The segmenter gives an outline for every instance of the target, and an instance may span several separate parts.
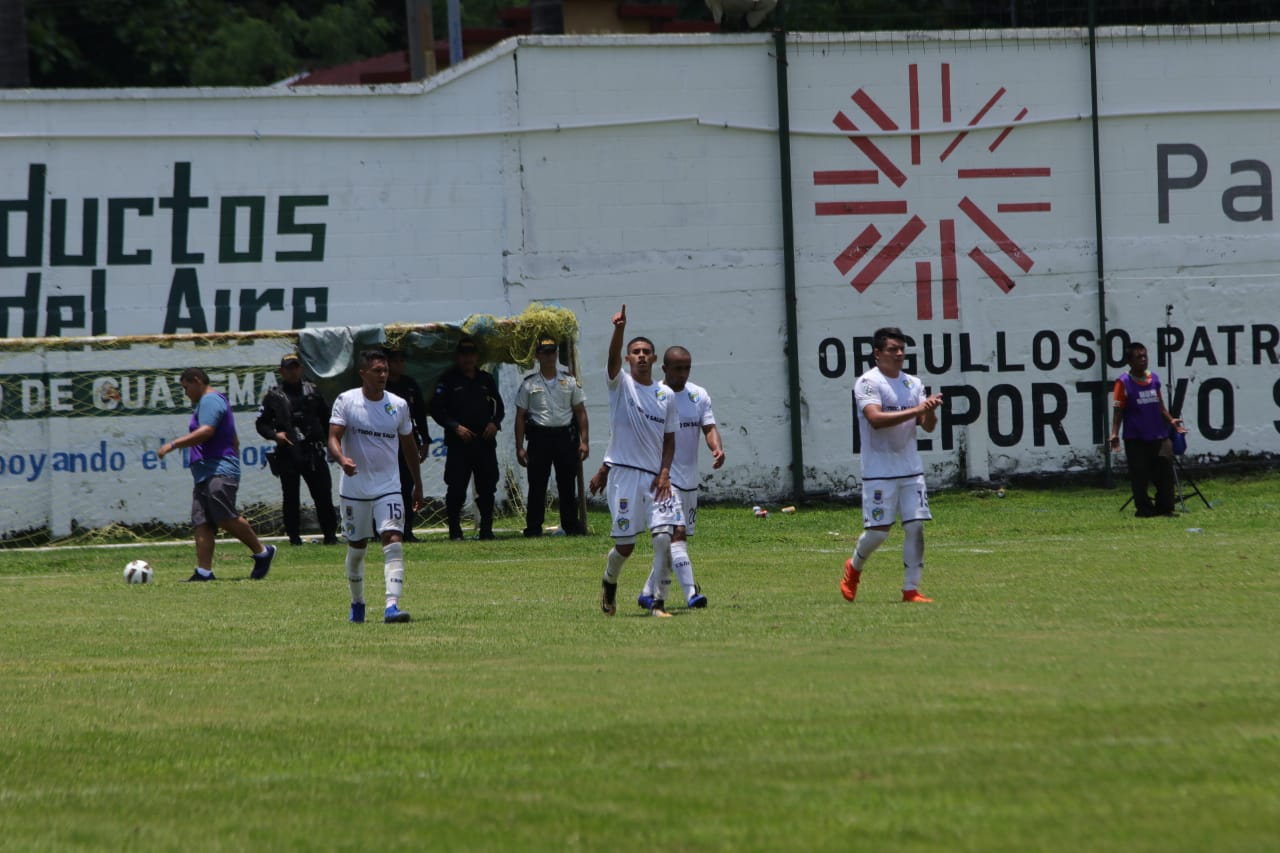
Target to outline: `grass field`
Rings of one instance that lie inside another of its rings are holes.
[[[836,587],[860,524],[855,509],[816,506],[758,521],[746,507],[703,508],[691,556],[711,607],[658,621],[634,607],[651,552],[642,543],[621,577],[618,617],[604,618],[596,605],[608,536],[447,543],[438,535],[406,548],[408,625],[348,624],[342,548],[282,548],[269,579],[251,583],[242,546],[219,545],[216,584],[180,584],[192,569],[192,545],[0,553],[0,848],[18,850],[126,849],[753,850],[1262,851],[1280,847],[1280,477],[1201,481],[1215,509],[1193,504],[1181,518],[1138,520],[1117,511],[1125,492],[1087,489],[935,494],[924,586],[935,605],[902,605],[899,530],[872,560],[855,605],[845,604]],[[158,567],[154,586],[126,587],[120,571],[135,556]],[[367,578],[371,614],[380,608],[381,568],[374,550]]]

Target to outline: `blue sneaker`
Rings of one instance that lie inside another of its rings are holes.
[[[264,579],[270,571],[272,561],[275,555],[277,550],[274,545],[266,545],[266,555],[262,557],[256,555],[253,557],[254,567],[251,573],[250,578],[255,580]]]
[[[384,619],[384,623],[408,623],[411,618],[409,613],[399,610],[398,606],[393,604],[385,608]]]
[[[692,609],[700,609],[708,607],[708,598],[700,593],[695,593],[688,601],[688,607]]]
[[[639,607],[645,610],[652,610],[654,605],[654,599],[652,595],[642,594],[637,599],[637,603]]]
[[[211,573],[208,575],[202,575],[197,570],[194,574],[185,581],[188,582],[204,582],[217,580],[215,576]]]
[[[365,620],[365,603],[352,603],[349,618],[350,623],[363,623]]]

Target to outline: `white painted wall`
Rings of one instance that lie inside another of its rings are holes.
[[[729,462],[706,483],[713,497],[778,497],[790,486],[775,59],[769,36],[531,37],[508,43],[422,85],[313,91],[202,90],[0,93],[1,314],[6,335],[82,335],[452,320],[474,313],[517,314],[531,301],[556,300],[579,315],[596,461],[608,440],[603,365],[611,314],[625,301],[633,331],[694,352],[694,378],[713,392]],[[1191,452],[1215,456],[1280,452],[1275,221],[1270,182],[1273,129],[1280,106],[1271,66],[1280,26],[1260,25],[1222,30],[1106,32],[1098,48],[1107,326],[1117,333],[1107,368],[1097,363],[1098,302],[1087,42],[1078,31],[793,36],[788,61],[806,487],[813,492],[853,493],[858,479],[850,390],[875,327],[899,324],[915,340],[921,378],[953,400],[926,456],[934,481],[1099,467],[1105,389],[1126,338],[1173,343],[1173,372],[1191,429]],[[93,264],[54,258],[54,237],[78,256],[86,210],[97,206]],[[27,262],[33,164],[44,166],[37,261]],[[1159,146],[1174,146],[1165,171],[1190,186],[1167,190],[1167,221],[1160,221]],[[185,230],[173,214],[182,174],[207,206],[190,206]],[[871,225],[880,237],[850,265],[835,260]],[[66,418],[70,441],[97,433],[92,418]],[[173,305],[175,282],[198,282],[199,299]],[[836,122],[851,122],[879,152],[879,163]],[[0,476],[6,503],[34,487]],[[895,235],[907,246],[872,272]],[[7,452],[19,453],[11,424],[0,421]],[[34,314],[22,310],[36,274]],[[955,251],[943,246],[948,221],[954,224]],[[831,213],[836,203],[883,205]],[[67,224],[53,234],[55,199]],[[251,238],[260,204],[261,252]],[[0,376],[9,400],[16,373]],[[942,281],[954,257],[955,287]]]

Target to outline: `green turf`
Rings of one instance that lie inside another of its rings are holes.
[[[659,621],[633,605],[649,565],[645,543],[622,575],[618,617],[604,618],[596,606],[607,537],[448,543],[438,535],[406,548],[408,625],[347,624],[343,548],[283,548],[268,581],[246,581],[250,563],[241,545],[219,545],[216,584],[189,584],[191,545],[0,553],[0,849],[102,849],[781,850],[1090,851],[1271,850],[1280,842],[1280,619],[1280,477],[1202,481],[1215,506],[1174,519],[1137,520],[1117,511],[1125,492],[1087,489],[935,494],[924,587],[935,605],[902,605],[899,531],[874,557],[854,606],[839,597],[838,579],[861,522],[854,508],[810,507],[758,521],[747,507],[704,507],[691,556],[712,606]],[[135,556],[158,567],[154,586],[126,587],[120,571]],[[371,615],[380,612],[381,565],[376,556],[367,575]]]

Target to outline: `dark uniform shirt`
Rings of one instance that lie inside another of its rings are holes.
[[[256,430],[263,438],[275,442],[277,432],[285,432],[291,443],[281,460],[296,467],[305,467],[316,462],[316,456],[322,461],[327,443],[330,408],[314,384],[305,381],[293,384],[281,383],[264,395],[255,424]]]
[[[430,409],[432,418],[444,428],[446,446],[461,442],[454,430],[460,424],[478,435],[482,433],[487,424],[491,422],[500,429],[505,412],[504,405],[492,374],[478,369],[474,377],[468,378],[456,367],[448,370],[438,380]]]
[[[256,430],[264,439],[275,441],[277,432],[285,432],[293,443],[312,442],[327,443],[329,407],[314,384],[307,382],[293,384],[281,383],[265,395],[255,425]]]
[[[408,403],[410,414],[414,429],[416,442],[419,446],[429,443],[430,439],[427,417],[427,409],[424,395],[418,382],[413,377],[403,373],[399,379],[389,379],[386,386],[386,390],[403,398]]]

